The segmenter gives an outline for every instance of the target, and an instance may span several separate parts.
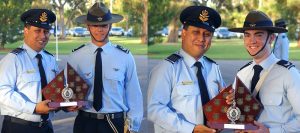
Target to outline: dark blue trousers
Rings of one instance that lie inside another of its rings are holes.
[[[13,118],[9,116],[5,116],[3,122],[1,133],[53,133],[53,127],[51,122],[48,122],[44,124],[41,125],[43,126],[38,126],[38,124],[32,123],[28,121],[28,122],[24,120],[16,118]]]
[[[75,120],[73,131],[75,133],[114,133],[114,132],[108,121],[105,119],[99,119],[91,118],[80,115],[78,115]],[[124,118],[114,118],[116,119],[111,119],[111,120],[113,124],[116,128],[118,131],[118,133],[123,133],[124,131]]]

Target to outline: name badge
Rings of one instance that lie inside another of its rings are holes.
[[[182,83],[181,81],[182,85],[192,85],[193,83],[193,81],[182,81]]]
[[[31,73],[35,73],[35,70],[33,69],[31,70],[27,70],[26,73],[30,74]]]

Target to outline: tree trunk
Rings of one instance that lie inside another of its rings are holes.
[[[1,41],[0,49],[4,49],[4,46],[6,42],[6,34],[7,33],[3,32],[1,38],[2,38]]]
[[[169,26],[169,33],[167,42],[170,43],[177,43],[178,41],[178,26],[177,21],[178,23],[178,17],[174,17],[174,20],[173,18]]]
[[[59,38],[61,39],[65,39],[65,33],[64,35],[65,31],[64,18],[64,6],[60,6],[62,7],[59,7],[59,15],[60,17],[59,26],[61,29],[61,34]]]
[[[257,9],[261,9],[263,6],[263,0],[259,0],[259,8]]]
[[[80,1],[79,3],[76,2],[72,10],[74,10],[73,13],[72,11],[70,15],[67,19],[67,23],[66,21],[65,27],[68,26],[66,27],[70,26],[70,24],[74,17],[75,16],[75,10],[78,10],[84,3],[85,5],[86,0],[82,0],[84,1]]]
[[[4,49],[4,45],[5,45],[1,40],[1,44],[0,49]]]
[[[300,32],[296,31],[295,34],[296,32],[296,38],[295,38],[297,43],[297,47],[300,48]]]
[[[141,38],[142,44],[147,44],[148,42],[148,0],[143,0],[144,9],[143,16],[143,21],[142,34]]]

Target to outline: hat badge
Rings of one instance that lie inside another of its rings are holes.
[[[255,27],[257,25],[255,24],[249,24],[250,27]]]
[[[208,20],[209,16],[208,15],[208,11],[207,10],[203,10],[200,15],[199,18],[202,22],[204,22]]]
[[[47,21],[47,13],[45,12],[43,12],[40,17],[40,21],[43,22]]]
[[[104,18],[100,17],[96,19],[98,19],[98,21],[102,21],[103,19]]]

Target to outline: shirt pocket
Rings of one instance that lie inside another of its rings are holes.
[[[124,77],[125,79],[124,73],[120,70],[118,71],[105,71],[104,75],[104,79],[106,82],[105,84],[109,86],[110,89],[111,87],[111,90],[109,90],[114,92],[112,93],[117,93],[123,89],[124,87]]]
[[[283,92],[268,92],[268,94],[266,95],[262,94],[261,97],[261,101],[264,106],[269,106],[272,107],[270,106],[280,107],[278,106],[282,105],[283,97]]]
[[[187,96],[194,96],[199,95],[200,92],[199,91],[196,86],[192,84],[190,85],[184,85],[180,83],[178,84],[177,84],[176,88],[178,95]]]
[[[283,92],[270,92],[270,90],[267,94],[263,93],[262,94],[264,95],[261,95],[261,101],[263,105],[264,108],[262,114],[263,118],[270,118],[275,121],[280,121],[284,120],[285,110],[283,104],[283,100],[284,96]]]
[[[105,77],[104,75],[105,79],[110,80],[119,81],[123,81],[125,77],[123,72],[119,70],[120,71],[106,71],[105,73]]]
[[[23,83],[24,81],[25,85],[26,83],[39,82],[40,81],[40,77],[39,73],[33,72],[35,73],[31,73],[26,72],[22,73],[21,79]]]

